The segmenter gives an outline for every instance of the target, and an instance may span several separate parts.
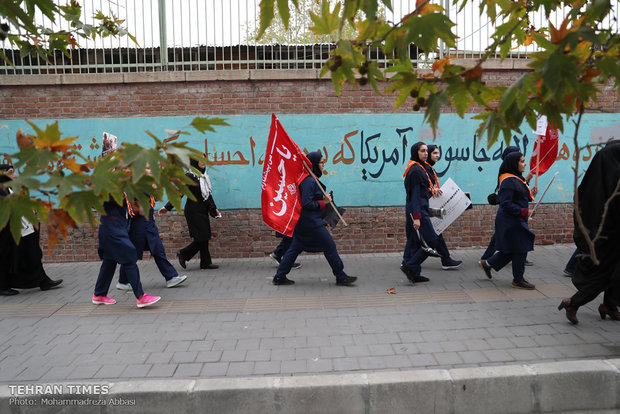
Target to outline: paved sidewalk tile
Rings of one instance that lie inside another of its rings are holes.
[[[147,292],[164,297],[159,303],[146,309],[136,309],[133,294],[112,288],[109,294],[119,301],[113,306],[95,306],[89,302],[100,263],[45,263],[49,277],[65,279],[61,288],[44,292],[34,289],[1,300],[0,311],[0,383],[140,379],[182,379],[319,374],[485,366],[576,360],[617,358],[620,333],[617,321],[601,320],[597,311],[600,297],[579,309],[580,325],[571,325],[557,308],[560,300],[576,290],[561,271],[575,248],[570,245],[537,246],[527,257],[536,264],[527,270],[529,280],[538,287],[531,293],[510,288],[510,269],[504,269],[488,281],[476,264],[482,249],[454,249],[454,256],[465,261],[459,270],[444,272],[438,260],[426,260],[422,268],[430,283],[411,285],[399,269],[401,253],[342,255],[348,271],[360,277],[354,288],[336,287],[323,255],[303,254],[303,267],[295,272],[296,285],[284,288],[270,284],[275,269],[267,258],[220,259],[218,271],[204,275],[193,261],[184,273],[189,276],[187,282],[175,289],[166,289],[154,262],[149,259],[138,262]],[[396,287],[396,295],[386,295],[386,288]]]

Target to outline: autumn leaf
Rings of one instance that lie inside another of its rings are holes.
[[[444,58],[434,62],[432,66],[433,73],[435,71],[443,72],[445,68],[446,65],[450,63],[450,60],[448,56]]]
[[[67,38],[68,44],[70,44],[72,49],[75,49],[80,46],[79,45],[77,41],[73,35],[71,34],[67,34]]]
[[[77,173],[81,171],[81,165],[77,163],[75,157],[69,157],[71,158],[67,158],[63,161],[64,167],[70,170],[75,173]]]
[[[386,293],[389,294],[396,294],[396,292],[395,288],[390,288],[386,290]]]
[[[592,81],[592,79],[600,75],[602,72],[599,70],[589,68],[585,68],[585,70],[586,74],[580,80],[584,83],[588,83]]]
[[[529,46],[533,44],[534,38],[529,32],[526,36],[524,41],[523,42],[523,46]]]
[[[429,4],[430,0],[416,0],[416,9],[413,14],[422,14],[425,7]]]
[[[59,240],[59,236],[62,236],[63,240],[66,240],[68,234],[69,228],[78,228],[76,223],[65,210],[59,209],[50,209],[47,222],[48,232],[49,248],[52,249]]]
[[[550,21],[551,41],[554,44],[559,44],[566,36],[569,32],[568,28],[569,18],[567,15],[558,30]]]
[[[472,79],[478,79],[481,77],[482,73],[482,68],[481,66],[477,66],[465,72],[465,79],[466,81]]]
[[[16,139],[18,146],[20,149],[24,148],[28,148],[32,147],[34,143],[33,138],[33,136],[29,134],[25,134],[23,130],[19,128],[16,135]]]

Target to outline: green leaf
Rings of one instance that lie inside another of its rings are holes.
[[[456,35],[451,31],[454,24],[444,15],[440,13],[433,13],[423,16],[413,16],[406,21],[403,27],[408,30],[406,38],[406,44],[413,43],[419,47],[424,51],[431,51],[437,48],[437,44],[439,39],[443,40],[448,47],[455,47]]]
[[[457,114],[462,118],[463,118],[472,101],[469,90],[464,82],[462,82],[460,78],[456,77],[450,81],[448,86],[446,89],[446,94],[452,98],[452,103],[455,107]]]
[[[60,207],[67,211],[70,217],[79,224],[84,224],[87,220],[93,224],[96,220],[93,210],[94,209],[102,214],[104,213],[103,204],[103,200],[92,191],[84,191],[71,193],[60,202]],[[105,197],[105,201],[107,201],[107,197]]]
[[[318,16],[312,12],[310,13],[310,17],[314,25],[309,28],[317,35],[323,35],[330,34],[338,30],[340,23],[340,16],[339,18],[341,4],[337,3],[332,14],[330,10],[329,0],[322,0],[321,7],[321,15]]]
[[[203,134],[207,131],[215,132],[214,126],[229,126],[225,118],[220,118],[214,117],[210,118],[204,117],[197,117],[192,120],[190,125]]]
[[[77,189],[82,190],[86,189],[84,187],[85,177],[77,174],[72,174],[67,176],[59,176],[55,177],[55,180],[48,180],[48,184],[53,184],[56,180],[58,191],[58,198],[61,199],[72,193]]]
[[[425,112],[424,120],[429,123],[431,127],[433,132],[433,136],[436,136],[436,132],[438,124],[439,117],[441,113],[441,106],[450,104],[450,102],[447,98],[444,91],[438,93],[430,94],[428,98],[427,108]]]
[[[259,31],[255,39],[260,39],[266,30],[270,25],[274,17],[274,0],[261,0],[260,5],[260,26]]]
[[[284,24],[285,29],[288,29],[289,27],[290,12],[289,9],[288,0],[277,0],[278,10],[281,19]]]

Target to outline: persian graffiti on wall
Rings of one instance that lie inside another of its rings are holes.
[[[431,143],[432,138],[421,114],[277,114],[291,137],[303,151],[321,151],[326,159],[325,172],[329,187],[334,190],[340,206],[398,206],[404,203],[402,174],[407,164],[411,145],[420,140]],[[187,141],[195,148],[206,152],[211,179],[217,181],[218,203],[221,208],[260,208],[261,173],[270,123],[270,115],[241,115],[211,114],[215,116],[225,117],[231,126],[219,129],[217,133],[202,135],[196,133],[178,138]],[[462,119],[454,114],[443,114],[440,121],[438,133],[434,143],[440,147],[440,158],[435,167],[441,183],[451,177],[465,191],[470,193],[474,204],[485,204],[487,195],[495,188],[501,153],[507,144],[501,140],[489,148],[485,139],[479,139],[475,133],[478,123],[468,117]],[[59,127],[65,136],[79,136],[77,143],[88,157],[95,158],[102,153],[96,142],[105,130],[117,136],[123,141],[152,146],[153,140],[144,132],[148,130],[162,138],[167,137],[166,130],[173,130],[190,124],[192,117],[139,117],[135,118],[100,118],[59,120]],[[572,202],[574,153],[573,144],[574,129],[571,123],[565,123],[566,129],[561,132],[557,159],[548,173],[539,178],[539,185],[544,186],[555,172],[559,173],[544,201],[554,203]],[[580,145],[601,142],[600,131],[618,131],[617,114],[585,114],[578,136]],[[19,127],[29,132],[30,126],[24,121],[0,121],[0,159],[17,150],[14,138]],[[523,124],[520,134],[513,135],[510,144],[518,146],[529,160],[536,137],[529,125]],[[597,147],[588,147],[581,153],[580,168],[585,170]],[[35,120],[35,124],[42,126],[54,120]]]

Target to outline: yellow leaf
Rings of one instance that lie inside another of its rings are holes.
[[[70,170],[75,173],[77,173],[81,171],[81,165],[77,163],[75,157],[70,157],[72,158],[68,158],[63,161],[64,167]]]
[[[444,10],[441,6],[434,4],[428,3],[422,7],[419,12],[419,14],[423,16],[437,12],[440,12]]]
[[[435,71],[443,72],[445,68],[446,65],[450,63],[450,60],[448,56],[444,58],[434,62],[432,66],[433,73]]]
[[[559,29],[556,29],[554,25],[550,22],[551,39],[551,43],[557,44],[561,42],[566,36],[569,32],[568,27],[569,20],[569,16],[566,16]]]

